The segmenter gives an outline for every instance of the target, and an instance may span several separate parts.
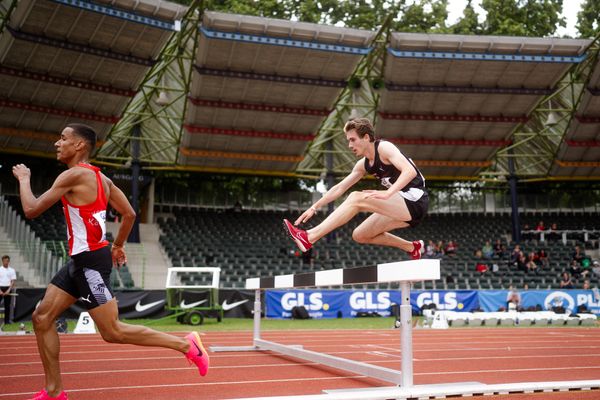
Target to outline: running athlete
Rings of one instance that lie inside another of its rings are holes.
[[[356,156],[361,157],[352,170],[342,181],[332,187],[293,223],[284,218],[284,226],[302,252],[307,251],[320,239],[335,229],[347,223],[359,212],[372,212],[353,232],[352,237],[356,242],[395,247],[408,252],[413,260],[420,259],[424,250],[423,240],[408,241],[390,233],[391,230],[418,225],[426,215],[428,204],[428,195],[425,188],[425,180],[411,159],[407,158],[396,146],[389,142],[375,138],[374,128],[367,118],[356,118],[347,122],[344,131],[350,148]],[[296,227],[313,217],[319,208],[337,199],[367,174],[371,174],[381,181],[386,190],[368,190],[352,192],[322,223],[306,231]]]
[[[96,167],[89,164],[89,158],[95,148],[97,135],[92,128],[82,124],[69,124],[62,132],[60,138],[55,144],[58,160],[67,165],[68,169],[59,175],[49,190],[37,198],[32,193],[30,185],[30,171],[23,163],[13,167],[13,174],[18,179],[21,202],[26,218],[36,218],[58,201],[62,201],[67,225],[70,261],[54,276],[46,291],[43,299],[32,315],[32,319],[39,351],[45,374],[45,388],[36,394],[31,400],[67,399],[61,378],[59,362],[60,346],[55,321],[62,313],[79,299],[83,299],[81,305],[87,308],[104,340],[108,342],[169,348],[183,353],[187,359],[198,367],[200,375],[205,376],[209,367],[209,359],[198,334],[194,331],[183,338],[152,330],[146,327],[125,324],[119,321],[117,303],[109,283],[109,278],[113,265],[119,267],[127,262],[124,244],[132,228],[135,218],[135,213],[122,191]],[[105,228],[106,209],[109,203],[123,218],[112,247],[106,239]]]

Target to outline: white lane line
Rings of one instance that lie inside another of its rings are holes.
[[[363,375],[349,375],[351,376],[331,377],[323,377],[281,379],[263,380],[241,381],[214,382],[196,383],[182,383],[172,384],[150,385],[139,385],[129,386],[93,388],[77,389],[69,389],[68,393],[83,392],[89,392],[115,390],[148,389],[152,388],[157,389],[162,388],[181,387],[204,386],[232,385],[243,384],[281,383],[290,382],[302,382],[307,381],[311,382],[318,381],[348,379],[355,379],[368,378]],[[22,392],[18,393],[10,393],[0,394],[0,397],[17,396],[22,396],[34,394],[36,392]]]

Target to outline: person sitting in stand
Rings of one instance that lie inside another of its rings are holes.
[[[482,248],[482,252],[484,257],[488,259],[492,259],[494,255],[494,250],[491,244],[491,240],[487,240]]]
[[[536,262],[537,258],[537,256],[535,252],[530,252],[527,258],[526,264],[527,272],[531,274],[532,273],[538,274],[538,266]]]
[[[524,252],[521,251],[519,254],[517,262],[517,269],[520,271],[527,273],[529,269],[527,264],[528,262],[527,257]]]
[[[583,260],[586,256],[584,252],[581,250],[580,246],[576,245],[574,251],[572,254],[572,260],[576,261],[579,264],[581,264]]]
[[[577,279],[581,276],[582,272],[581,266],[577,262],[576,260],[572,260],[569,266],[568,270],[570,274],[573,278]]]
[[[521,236],[522,240],[528,241],[533,239],[533,234],[531,231],[531,226],[530,228],[529,224],[524,224],[522,229],[522,233]]]
[[[556,222],[554,222],[553,224],[552,222],[550,229],[550,233],[547,235],[546,236],[548,240],[552,241],[556,241],[560,239],[562,237],[561,236],[558,232],[558,227]]]
[[[572,289],[575,287],[574,286],[573,282],[569,273],[565,271],[565,272],[562,273],[562,278],[560,284],[560,288],[563,289]]]
[[[501,259],[505,256],[505,252],[506,248],[505,247],[502,243],[501,239],[497,239],[494,245],[494,250],[495,256],[496,256]]]
[[[445,254],[451,257],[455,257],[456,255],[457,250],[458,246],[456,244],[453,240],[450,240],[446,246],[445,250]]]
[[[537,253],[537,257],[539,261],[539,265],[543,267],[544,269],[548,268],[550,263],[549,259],[549,255],[545,249],[539,249]]]
[[[545,231],[546,229],[546,228],[543,221],[541,219],[535,229],[535,230],[539,232],[540,231]]]

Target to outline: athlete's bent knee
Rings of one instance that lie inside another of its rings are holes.
[[[355,242],[360,243],[368,243],[370,242],[370,238],[361,231],[359,229],[355,229],[352,234],[352,238]]]
[[[124,343],[124,336],[121,331],[116,327],[114,326],[109,329],[99,329],[103,340],[109,343],[114,343],[119,344]]]
[[[32,315],[32,322],[35,330],[47,330],[53,326],[54,322],[48,313],[43,313],[36,309]]]

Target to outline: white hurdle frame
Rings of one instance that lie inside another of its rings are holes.
[[[293,357],[374,378],[407,388],[413,386],[412,318],[412,309],[410,303],[411,283],[417,281],[440,279],[440,261],[429,259],[416,260],[379,264],[375,267],[362,267],[347,269],[338,269],[293,275],[284,275],[267,278],[250,278],[246,280],[246,289],[255,289],[253,336],[253,346],[210,346],[212,352],[234,351],[272,351]],[[261,339],[260,323],[261,317],[261,290],[268,289],[281,289],[331,286],[355,284],[382,283],[399,281],[401,290],[400,321],[401,349],[401,363],[399,371],[392,369],[333,356],[304,349],[299,345],[286,345],[268,341]]]

